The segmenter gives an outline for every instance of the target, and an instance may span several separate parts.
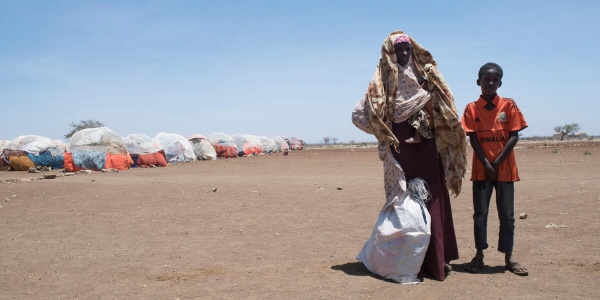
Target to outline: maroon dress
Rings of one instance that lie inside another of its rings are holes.
[[[426,205],[431,217],[431,237],[429,246],[420,273],[427,273],[439,280],[445,280],[444,266],[452,260],[458,259],[458,251],[453,222],[449,192],[445,186],[445,178],[441,161],[437,153],[435,140],[422,138],[420,143],[414,144],[408,144],[403,141],[414,135],[415,129],[406,122],[393,124],[392,131],[400,142],[399,149],[401,153],[392,150],[393,155],[403,169],[407,181],[419,177],[425,180],[428,185],[432,198]]]

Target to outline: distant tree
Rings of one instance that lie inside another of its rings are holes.
[[[329,143],[331,140],[331,138],[326,136],[327,137],[323,137],[323,143],[325,144],[329,144]]]
[[[554,130],[555,130],[556,133],[560,133],[561,135],[561,139],[559,140],[563,140],[565,135],[573,135],[580,129],[579,124],[575,123],[571,123],[573,124],[568,124],[561,126],[555,126]]]
[[[72,128],[71,129],[69,133],[65,135],[65,138],[69,139],[77,132],[83,129],[90,128],[95,128],[102,127],[105,125],[104,124],[96,120],[82,120],[77,123],[73,122],[68,126]]]
[[[337,144],[338,138],[334,137],[331,138],[334,144]]]

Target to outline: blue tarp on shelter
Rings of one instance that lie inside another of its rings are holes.
[[[32,154],[27,155],[30,160],[37,166],[48,166],[54,169],[59,169],[63,168],[64,164],[64,155],[52,155],[51,151],[47,150],[42,152],[41,152],[36,156]]]

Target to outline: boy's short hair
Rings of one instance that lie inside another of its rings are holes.
[[[498,64],[490,62],[488,62],[481,67],[478,74],[478,78],[480,79],[482,74],[485,70],[492,69],[494,69],[500,73],[500,76],[502,79],[503,75],[503,70]]]

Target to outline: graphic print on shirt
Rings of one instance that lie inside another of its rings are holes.
[[[503,123],[507,122],[506,121],[506,113],[504,112],[500,112],[498,115],[498,120]]]
[[[482,143],[493,143],[504,142],[507,140],[505,136],[503,135],[499,136],[482,136],[479,138],[479,142]]]

